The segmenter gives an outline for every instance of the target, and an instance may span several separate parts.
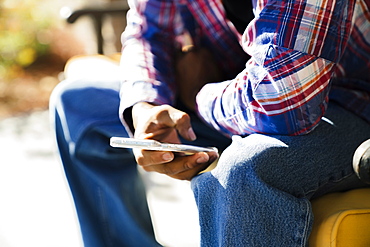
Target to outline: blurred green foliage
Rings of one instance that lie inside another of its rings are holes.
[[[52,35],[50,30],[56,22],[56,18],[50,10],[46,0],[0,0],[0,79],[10,79],[18,74],[22,72],[22,70],[35,62],[37,58],[47,53],[49,49],[49,45]]]

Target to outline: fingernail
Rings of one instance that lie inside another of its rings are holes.
[[[162,159],[165,161],[169,161],[173,159],[171,154],[170,153],[166,153],[162,155]]]
[[[203,155],[197,159],[196,162],[199,164],[207,162],[209,160],[209,156],[207,155]]]
[[[189,128],[188,133],[189,136],[192,141],[194,141],[196,138],[196,136],[192,128]]]

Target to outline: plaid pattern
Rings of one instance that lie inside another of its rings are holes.
[[[318,123],[325,112],[329,99],[337,102],[370,122],[370,27],[369,0],[255,0],[254,5],[255,18],[248,26],[243,35],[239,34],[229,20],[226,19],[221,0],[129,0],[128,26],[122,37],[123,44],[122,63],[123,81],[121,91],[121,116],[123,111],[137,102],[146,101],[161,104],[173,104],[177,94],[174,84],[174,52],[182,45],[184,34],[190,34],[195,45],[207,47],[214,55],[216,61],[230,79],[224,82],[207,84],[197,95],[198,112],[205,121],[226,135],[246,135],[252,133],[299,135],[311,131]]]

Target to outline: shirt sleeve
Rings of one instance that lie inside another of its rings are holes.
[[[124,124],[123,113],[135,103],[144,101],[157,104],[171,104],[174,100],[176,92],[174,84],[174,72],[175,40],[176,25],[179,21],[174,1],[156,0],[128,0],[130,8],[127,17],[127,26],[121,37],[123,46],[120,67],[122,82],[120,92],[120,107],[119,114],[121,119]]]
[[[318,124],[327,107],[330,84],[334,69],[345,49],[352,25],[351,21],[355,1],[319,0],[285,0],[281,1],[267,0],[259,0],[255,5],[255,18],[248,26],[244,33],[242,42],[244,49],[251,57],[244,69],[235,79],[219,83],[206,84],[197,96],[197,105],[200,116],[213,127],[227,135],[246,135],[252,133],[259,133],[293,135],[308,133]]]

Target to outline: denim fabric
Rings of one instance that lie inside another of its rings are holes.
[[[64,169],[74,200],[80,224],[84,245],[88,247],[116,246],[160,246],[155,240],[148,208],[146,201],[145,189],[137,170],[136,163],[130,150],[126,149],[114,149],[109,146],[109,136],[128,136],[118,118],[118,108],[119,104],[118,89],[119,85],[118,81],[108,81],[104,83],[97,81],[82,80],[80,81],[65,81],[58,85],[51,96],[50,105],[51,119],[55,127],[57,141]]]
[[[351,164],[354,151],[360,143],[370,137],[370,126],[365,121],[331,103],[324,121],[310,134],[303,136],[269,136],[254,134],[244,138],[235,136],[230,146],[230,140],[204,125],[195,114],[191,114],[193,127],[198,137],[196,143],[203,146],[215,145],[221,150],[227,147],[221,156],[217,167],[213,171],[195,177],[191,183],[199,210],[201,230],[201,246],[306,246],[313,218],[309,200],[332,191],[340,191],[364,186],[353,173]],[[55,128],[58,145],[63,165],[75,203],[85,246],[89,247],[114,246],[158,246],[154,236],[143,184],[139,175],[131,150],[111,148],[108,141],[111,136],[128,136],[118,117],[119,95],[119,82],[114,80],[104,82],[91,80],[63,81],[53,92],[50,103],[51,118]]]
[[[129,137],[118,116],[119,96],[119,80],[97,80],[91,79],[68,80],[61,82],[54,90],[50,100],[50,107],[51,121],[54,126],[59,150],[65,172],[74,201],[78,216],[84,244],[88,247],[111,247],[135,246],[146,247],[159,245],[155,239],[146,199],[145,190],[132,153],[130,149],[117,149],[109,146],[109,138],[113,136]],[[217,146],[221,151],[230,144],[231,140],[204,125],[194,113],[190,113],[194,130],[198,138],[196,144],[204,146]],[[182,105],[178,104],[179,108],[185,110]]]
[[[310,202],[312,198],[331,192],[366,186],[355,175],[352,169],[352,158],[356,148],[364,141],[370,137],[370,125],[361,119],[334,104],[330,104],[325,118],[314,131],[307,135],[301,136],[269,136],[258,134],[253,134],[244,138],[234,135],[232,144],[224,151],[220,158],[217,166],[213,171],[195,177],[192,181],[192,186],[199,211],[201,230],[201,246],[258,246],[265,247],[280,246],[284,247],[293,246],[306,246],[313,219]]]

